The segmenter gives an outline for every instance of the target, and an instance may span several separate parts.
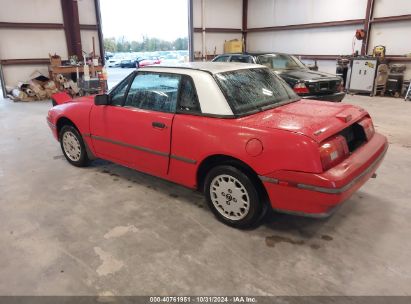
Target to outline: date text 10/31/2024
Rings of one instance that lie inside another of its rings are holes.
[[[166,297],[150,297],[150,303],[257,303],[257,299],[255,297],[241,296],[232,296],[228,297],[224,296],[198,296],[194,297],[184,296],[170,297],[164,296]]]

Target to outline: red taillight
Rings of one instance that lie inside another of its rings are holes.
[[[364,130],[367,140],[370,140],[373,136],[375,132],[375,130],[371,118],[367,117],[358,122],[358,124],[362,126]]]
[[[344,85],[342,81],[341,81],[338,86],[337,89],[337,91],[342,92],[344,91]]]
[[[296,92],[294,93],[301,94],[305,94],[309,93],[309,91],[305,84],[303,83],[298,83],[294,85],[293,90]]]
[[[319,149],[320,151],[320,156],[322,164],[324,171],[329,169],[339,163],[349,155],[349,151],[347,143],[344,137],[340,135],[335,137],[326,141],[326,142],[322,143]]]

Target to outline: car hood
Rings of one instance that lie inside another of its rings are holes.
[[[94,101],[95,95],[88,95],[86,96],[78,97],[74,99],[73,98],[73,102],[81,102],[94,103]]]
[[[305,135],[318,142],[320,142],[329,137],[337,133],[359,119],[368,114],[364,109],[347,104],[340,104],[311,100],[304,99],[291,103],[272,109],[247,116],[240,119],[244,126],[264,128],[273,128],[297,133]]]
[[[335,75],[318,71],[314,71],[307,69],[293,69],[295,70],[289,69],[291,70],[279,70],[275,71],[277,74],[283,78],[286,78],[296,80],[311,80],[334,79],[338,79],[340,78]]]

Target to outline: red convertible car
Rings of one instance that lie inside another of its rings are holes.
[[[267,209],[272,208],[279,211],[310,216],[326,216],[364,184],[374,173],[385,155],[388,145],[385,137],[375,132],[371,118],[365,110],[348,104],[337,104],[299,98],[287,84],[268,68],[258,65],[227,63],[189,63],[171,67],[162,66],[142,68],[133,72],[107,94],[77,98],[51,108],[47,120],[55,138],[60,142],[64,155],[70,163],[76,166],[85,166],[90,159],[101,158],[160,177],[185,186],[203,191],[210,208],[220,221],[242,229],[257,223]]]

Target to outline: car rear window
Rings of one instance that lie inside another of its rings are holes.
[[[232,109],[234,114],[239,115],[260,111],[286,103],[298,100],[299,98],[290,87],[271,70],[266,68],[255,68],[251,69],[244,69],[215,74],[215,78]]]
[[[232,55],[230,61],[233,62],[239,62],[248,63],[252,63],[251,57],[250,56],[246,56]]]
[[[268,55],[262,55],[258,57],[258,63],[264,65],[268,67],[276,70],[293,69],[298,69],[305,68],[304,64],[296,58],[293,56],[288,55],[284,54],[270,54]]]

